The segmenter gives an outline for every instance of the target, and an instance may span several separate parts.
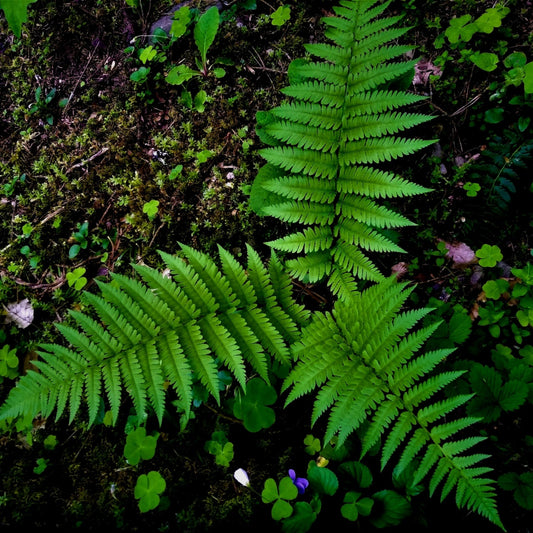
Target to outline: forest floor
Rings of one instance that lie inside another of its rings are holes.
[[[211,254],[221,245],[239,258],[248,244],[268,258],[266,242],[280,235],[281,223],[253,214],[248,205],[250,186],[263,161],[257,151],[263,146],[255,132],[256,113],[280,104],[290,62],[305,55],[304,43],[323,41],[321,18],[332,13],[333,1],[286,0],[291,17],[280,25],[271,24],[280,2],[221,2],[221,24],[208,56],[211,72],[177,87],[164,81],[171,67],[181,62],[194,68],[198,53],[190,31],[168,47],[165,40],[150,41],[154,26],[175,5],[169,0],[141,0],[136,10],[121,0],[40,1],[30,6],[30,18],[18,40],[0,16],[0,298],[7,319],[0,332],[0,345],[15,350],[20,365],[13,375],[0,374],[0,398],[5,399],[17,376],[32,368],[38,343],[59,341],[54,323],[66,320],[69,309],[80,309],[80,290],[97,290],[96,282],[108,280],[110,273],[133,275],[131,264],[163,265],[157,250],[175,253],[182,243]],[[391,203],[417,225],[398,232],[404,253],[376,260],[384,273],[396,272],[418,285],[410,303],[435,307],[449,329],[440,330],[441,339],[456,337],[457,358],[492,365],[490,355],[508,348],[533,367],[533,350],[529,344],[533,318],[516,323],[516,300],[490,302],[493,313],[480,325],[479,309],[487,305],[483,283],[502,278],[516,282],[512,269],[524,269],[531,259],[533,243],[532,217],[533,103],[507,57],[518,52],[533,60],[533,4],[526,0],[507,1],[510,12],[494,30],[452,43],[444,35],[450,20],[469,14],[473,20],[487,12],[495,2],[460,0],[394,0],[386,12],[401,15],[411,29],[403,40],[415,46],[412,57],[419,60],[408,89],[428,97],[416,110],[433,115],[433,120],[416,131],[421,137],[438,140],[431,148],[397,163],[400,175],[433,190],[425,196]],[[291,468],[304,473],[308,462],[303,439],[311,430],[304,400],[297,406],[277,410],[276,425],[253,435],[206,400],[185,430],[170,413],[160,428],[148,421],[147,429],[158,434],[157,453],[145,469],[133,468],[124,458],[125,431],[107,426],[103,414],[91,429],[84,420],[35,420],[31,431],[5,426],[0,434],[0,527],[4,531],[28,528],[95,531],[104,527],[127,531],[204,531],[226,527],[239,531],[272,531],[277,525],[258,496],[236,484],[231,472],[241,466],[259,481]],[[510,471],[533,475],[533,375],[522,404],[508,409],[495,402],[496,417],[486,413],[483,432],[489,439],[495,478]],[[451,497],[442,504],[419,494],[412,499],[413,515],[391,530],[446,531],[460,523],[496,532],[490,524],[456,509]],[[533,525],[533,481],[521,485],[527,505],[521,505],[512,491],[498,489],[500,513],[510,533],[527,533]],[[158,470],[166,480],[166,494],[157,510],[141,514],[133,495],[137,475],[148,470]],[[235,448],[231,468],[219,466],[204,448],[215,430],[225,430]],[[320,515],[315,529],[353,530],[354,524],[340,518],[340,495]],[[310,308],[329,308],[324,287],[294,284],[301,300]],[[9,321],[8,305],[28,300],[30,308],[25,328]],[[485,245],[497,246],[502,255],[496,268],[482,266],[475,252]],[[487,71],[474,65],[471,55],[490,52],[499,59],[497,67]],[[512,383],[517,377],[494,364],[502,381]],[[390,473],[381,480],[376,466],[376,486],[390,488]],[[123,409],[118,428],[129,428],[128,409]],[[202,11],[216,2],[191,1],[189,5]],[[467,336],[449,325],[463,323],[468,316]],[[374,526],[358,522],[359,531],[374,531]],[[533,304],[522,299],[522,308],[533,313]],[[214,76],[215,68],[224,68],[224,77]],[[464,380],[463,391],[476,385]]]

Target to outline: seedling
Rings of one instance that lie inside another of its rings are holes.
[[[214,5],[202,15],[195,26],[194,31],[194,40],[200,55],[196,60],[197,70],[192,69],[183,63],[172,68],[166,77],[166,81],[173,85],[181,85],[196,76],[208,77],[209,69],[207,58],[207,53],[215,38],[218,30],[220,19],[218,8]],[[221,68],[216,68],[212,70],[215,77],[220,78],[225,75],[225,70]]]
[[[34,473],[38,475],[42,474],[47,467],[49,462],[49,460],[42,458],[38,458],[36,462],[37,463],[33,470]]]
[[[463,187],[463,188],[466,192],[468,197],[476,197],[478,193],[481,189],[481,187],[479,184],[471,182],[466,182]]]
[[[76,257],[82,249],[86,249],[88,246],[88,222],[86,221],[81,224],[79,222],[77,226],[78,227],[77,231],[73,233],[70,239],[70,242],[74,242],[69,250],[69,258],[72,259]]]
[[[315,455],[315,454],[320,452],[321,448],[321,444],[320,439],[316,438],[312,434],[308,434],[304,439],[304,444],[306,445],[305,450],[306,453],[310,455]]]
[[[360,515],[363,516],[368,516],[371,512],[374,502],[371,498],[365,497],[361,497],[362,493],[354,491],[351,491],[346,493],[343,500],[343,504],[341,508],[341,513],[343,517],[351,521],[357,521]]]

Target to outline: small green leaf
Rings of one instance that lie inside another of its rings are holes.
[[[192,19],[192,15],[190,7],[185,5],[176,11],[173,16],[173,20],[170,31],[171,36],[177,39],[183,35],[184,35]]]
[[[262,499],[263,503],[271,503],[278,499],[279,495],[277,485],[273,478],[269,478],[265,481],[263,490],[261,494]]]
[[[274,520],[278,521],[288,517],[292,515],[293,510],[292,506],[286,500],[278,499],[274,504],[271,511],[271,515]]]
[[[376,516],[371,515],[370,520],[375,527],[381,528],[399,525],[403,519],[410,515],[411,511],[411,507],[409,502],[407,499],[396,492],[391,490],[383,490],[372,495],[373,500],[379,503],[379,509],[381,509],[381,513]]]
[[[16,37],[20,38],[21,34],[22,24],[28,21],[28,5],[35,2],[38,0],[0,0],[0,7],[4,12],[7,21],[10,28]]]
[[[150,67],[145,67],[143,66],[138,69],[132,73],[130,75],[130,80],[136,83],[144,83],[146,80],[150,71]]]
[[[275,26],[281,26],[287,22],[290,18],[291,10],[290,6],[286,6],[282,5],[271,14],[271,24]]]
[[[516,501],[519,505],[525,509],[529,510],[533,510],[533,473],[529,472],[525,472],[520,475],[519,480],[520,482],[513,495]]]
[[[509,283],[504,279],[499,279],[495,280],[490,280],[485,283],[482,288],[485,293],[486,297],[491,299],[498,300],[505,292],[509,290]]]
[[[358,488],[368,488],[372,484],[373,478],[371,471],[366,465],[358,461],[350,461],[341,464],[340,469],[348,474],[355,479],[355,482]]]
[[[504,117],[504,109],[502,108],[491,108],[493,109],[486,110],[485,113],[485,118],[484,116],[485,122],[486,122],[490,124],[497,124],[503,121]]]
[[[279,485],[279,497],[286,500],[292,500],[298,497],[298,490],[293,481],[288,475],[280,480]]]
[[[70,272],[66,273],[66,278],[67,282],[70,287],[74,287],[75,290],[80,290],[87,284],[87,280],[84,276],[86,269],[83,267],[79,267]]]
[[[49,460],[42,458],[38,458],[36,462],[38,464],[34,467],[33,472],[38,475],[42,474],[47,467],[49,462]]]
[[[320,452],[321,448],[321,444],[320,439],[316,438],[312,434],[308,434],[304,439],[304,444],[306,445],[305,450],[306,453],[310,455],[314,455],[319,452]]]
[[[509,472],[502,475],[498,478],[498,484],[503,490],[510,491],[515,489],[519,484],[520,480],[518,474],[514,472]]]
[[[139,55],[139,60],[144,64],[145,64],[150,61],[156,56],[157,52],[157,50],[151,45],[141,49]]]
[[[476,52],[470,56],[470,60],[478,67],[485,71],[490,72],[496,69],[499,59],[497,55],[493,53],[483,52],[485,53]]]
[[[317,513],[313,508],[311,504],[307,502],[296,502],[294,505],[293,514],[282,522],[282,531],[285,533],[300,533],[309,531],[317,518]]]
[[[499,247],[495,245],[484,244],[481,248],[476,251],[475,253],[479,260],[479,264],[484,267],[492,267],[496,265],[496,264],[504,258]]]
[[[524,81],[523,79],[524,86],[524,90],[526,94],[532,94],[533,92],[533,61],[528,63],[524,66]]]
[[[513,52],[505,58],[504,63],[505,67],[509,68],[524,67],[527,61],[526,55],[522,52]]]
[[[143,205],[143,213],[147,214],[148,218],[152,221],[154,219],[158,212],[159,202],[158,200],[151,200]]]

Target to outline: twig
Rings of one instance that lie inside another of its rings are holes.
[[[100,150],[91,156],[87,159],[70,167],[65,173],[66,174],[70,173],[71,171],[75,169],[83,166],[100,156],[107,152],[109,149],[109,147],[105,147]]]

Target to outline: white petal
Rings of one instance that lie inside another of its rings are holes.
[[[238,482],[244,486],[249,486],[250,484],[249,478],[247,473],[244,469],[240,468],[234,472],[234,477]]]

